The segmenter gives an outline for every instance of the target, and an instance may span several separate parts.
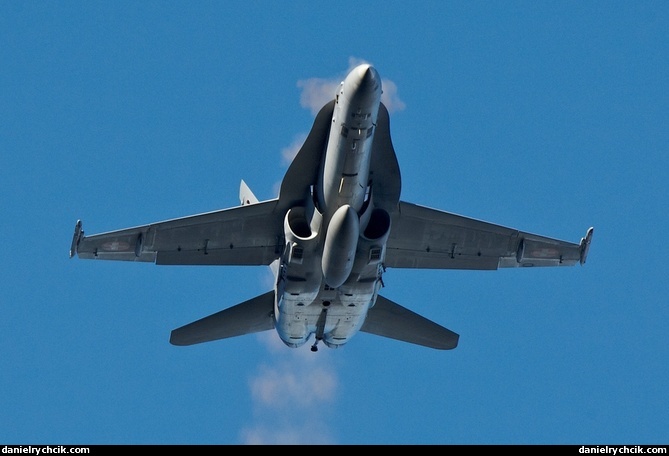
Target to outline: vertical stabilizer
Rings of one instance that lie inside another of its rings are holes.
[[[259,201],[245,182],[244,180],[241,180],[240,187],[240,191],[239,196],[242,206],[252,204],[258,203]]]

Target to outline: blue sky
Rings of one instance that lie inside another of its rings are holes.
[[[0,260],[2,327],[0,334],[0,442],[4,444],[666,444],[669,440],[669,283],[666,270],[669,193],[669,6],[664,1],[456,2],[237,2],[25,2],[0,4],[0,235],[6,248]],[[88,234],[235,206],[242,178],[262,200],[274,197],[292,152],[312,126],[314,105],[356,62],[371,62],[383,77],[386,94],[392,95],[391,132],[402,172],[404,200],[575,242],[593,225],[596,231],[585,267],[485,272],[387,270],[383,295],[461,334],[458,349],[442,352],[361,333],[340,350],[288,349],[270,332],[188,347],[169,345],[170,330],[267,291],[272,286],[269,268],[175,267],[68,259],[75,220],[81,219]]]

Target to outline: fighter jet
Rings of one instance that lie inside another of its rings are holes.
[[[242,179],[239,206],[90,236],[84,234],[80,219],[76,224],[69,256],[87,259],[147,262],[163,265],[187,265],[270,266],[275,278],[272,290],[172,331],[170,343],[182,346],[217,340],[274,329],[287,347],[298,348],[313,338],[312,351],[317,351],[319,341],[331,348],[340,348],[360,331],[436,349],[453,349],[458,345],[459,335],[379,294],[384,285],[383,276],[387,268],[412,268],[490,270],[505,268],[583,265],[586,261],[594,229],[590,227],[580,242],[574,243],[533,234],[400,200],[401,172],[390,135],[388,110],[381,101],[382,81],[376,69],[367,63],[355,67],[340,84],[332,100],[320,109],[307,138],[285,174],[277,198],[259,201]]]

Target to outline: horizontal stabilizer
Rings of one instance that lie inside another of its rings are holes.
[[[457,348],[459,335],[409,310],[379,295],[375,304],[369,311],[366,319],[360,330],[364,332],[432,348],[445,350]]]
[[[273,315],[274,305],[274,290],[224,310],[179,328],[172,331],[170,339],[170,344],[182,346],[212,341],[273,329],[274,325]]]

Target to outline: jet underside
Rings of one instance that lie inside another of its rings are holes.
[[[501,267],[566,266],[585,263],[593,231],[591,227],[579,243],[571,243],[400,201],[401,180],[398,162],[390,136],[388,111],[381,101],[381,76],[369,65],[359,65],[343,80],[333,100],[318,112],[310,133],[287,171],[278,198],[260,202],[242,180],[240,191],[241,206],[86,237],[78,221],[69,255],[92,259],[152,262],[161,265],[269,265],[277,278],[273,290],[172,331],[170,342],[176,345],[188,345],[274,329],[286,345],[299,348],[314,336],[313,352],[320,341],[332,348],[343,346],[359,331],[438,349],[456,348],[459,335],[379,295],[385,268],[494,269]]]

